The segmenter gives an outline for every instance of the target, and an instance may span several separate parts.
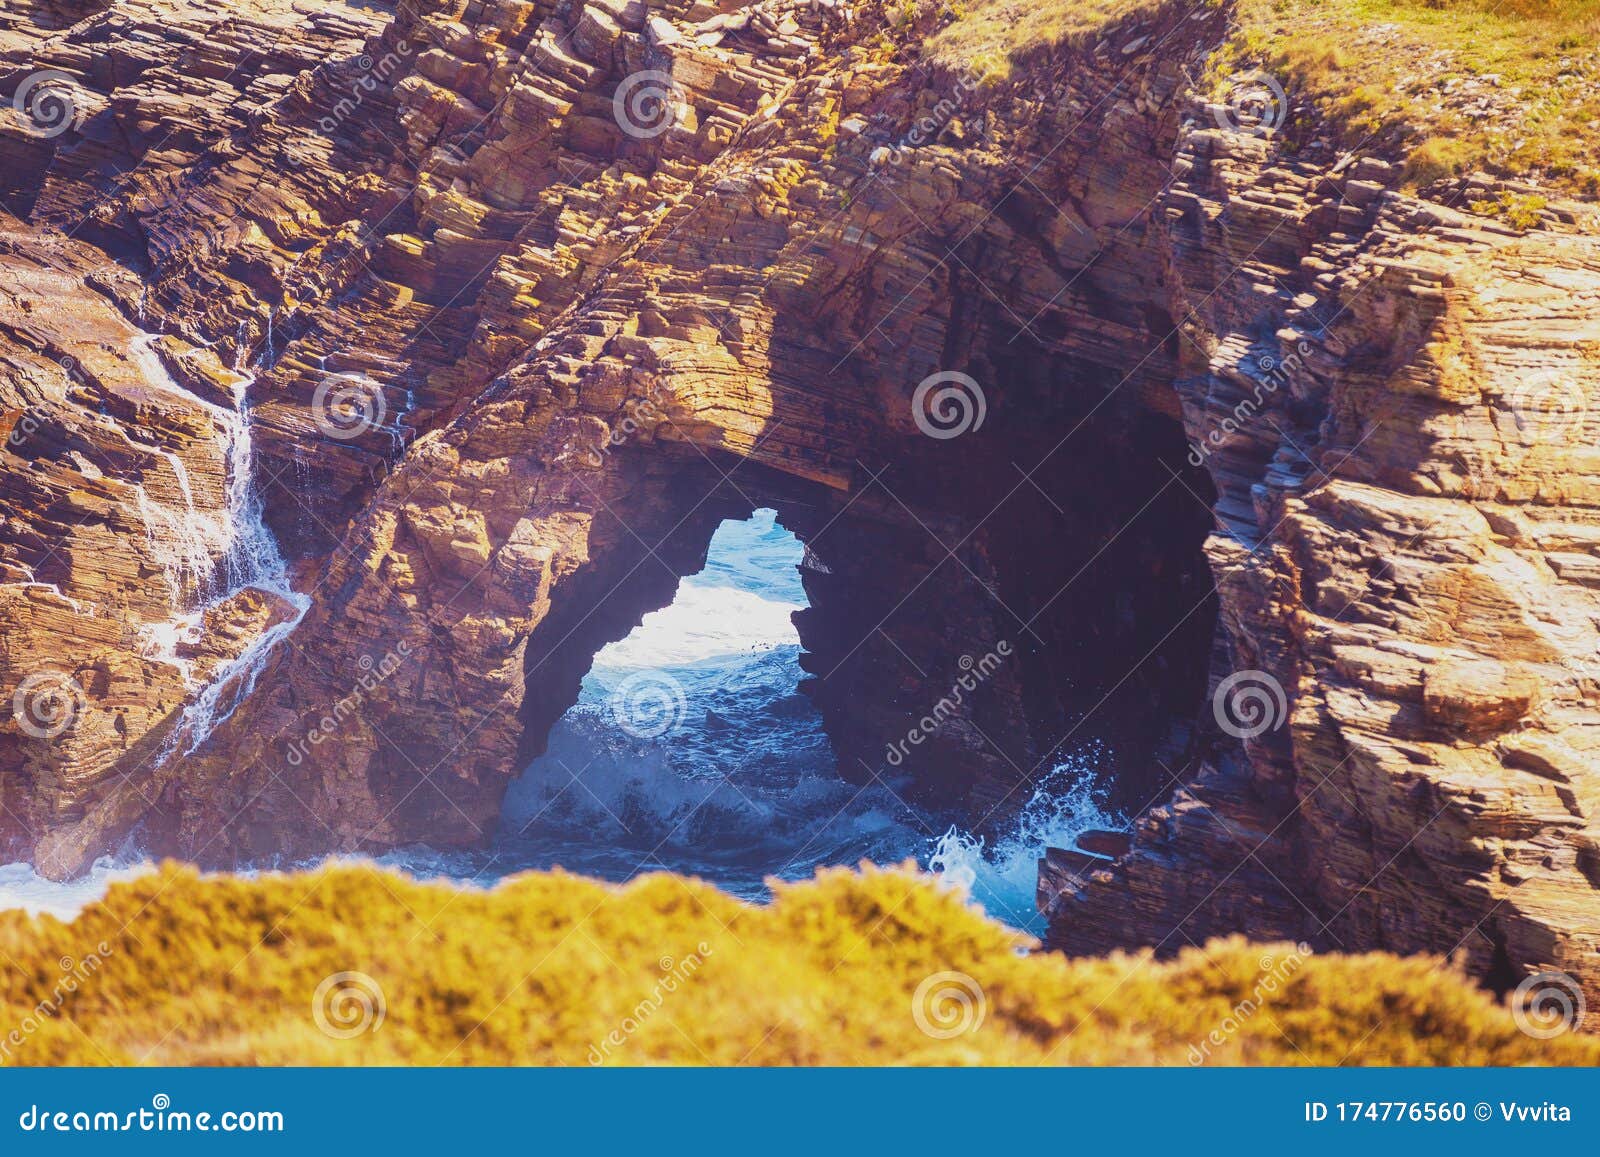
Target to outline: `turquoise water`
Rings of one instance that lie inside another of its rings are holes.
[[[764,509],[745,522],[725,522],[712,540],[705,569],[683,580],[672,606],[647,617],[633,635],[599,653],[575,706],[553,729],[548,749],[508,794],[501,852],[529,866],[560,866],[616,880],[661,867],[706,878],[753,901],[767,897],[766,878],[798,879],[826,866],[912,861],[966,891],[989,912],[1015,926],[1040,931],[1034,900],[1038,858],[1047,844],[1070,843],[1082,829],[1116,824],[1097,805],[1092,764],[1057,767],[1024,807],[1014,831],[991,846],[908,805],[897,784],[861,786],[840,777],[819,715],[800,689],[799,640],[789,616],[807,602],[797,572],[804,548]]]
[[[766,895],[765,877],[808,877],[820,865],[895,862],[920,856],[935,834],[928,822],[887,788],[858,786],[840,779],[819,715],[799,689],[799,639],[789,616],[806,604],[797,571],[802,546],[765,509],[746,522],[725,522],[713,539],[704,571],[683,580],[672,606],[647,616],[631,636],[599,653],[575,705],[553,729],[547,754],[535,761],[507,797],[503,843],[509,854],[613,879],[660,867],[702,876],[736,894],[758,900]]]
[[[1085,827],[1121,826],[1097,803],[1092,762],[1056,767],[1025,807],[1013,832],[990,846],[907,805],[894,784],[862,786],[840,778],[820,717],[800,690],[799,639],[789,616],[806,604],[797,569],[804,548],[764,509],[745,522],[725,522],[714,536],[704,570],[682,580],[672,605],[646,617],[629,637],[600,651],[574,705],[552,729],[547,750],[508,791],[501,829],[489,850],[450,853],[414,846],[377,859],[421,877],[485,887],[516,871],[554,867],[617,881],[660,869],[700,876],[735,894],[758,902],[768,896],[767,877],[798,880],[825,866],[912,861],[966,892],[992,915],[1022,929],[1040,930],[1033,900],[1037,860],[1046,844],[1070,844]],[[62,885],[42,880],[25,864],[0,866],[0,904],[70,915],[114,881],[148,869],[136,854],[98,864],[85,879]]]

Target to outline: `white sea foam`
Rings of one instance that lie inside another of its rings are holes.
[[[777,854],[786,837],[794,838],[795,861],[769,863],[767,871],[834,861],[839,850],[869,848],[884,853],[870,857],[886,863],[928,845],[927,869],[996,919],[1033,933],[1044,931],[1034,903],[1038,861],[1048,846],[1070,846],[1088,829],[1125,827],[1125,819],[1105,810],[1095,791],[1091,760],[1058,765],[1021,811],[1015,830],[990,848],[980,838],[953,828],[932,842],[914,830],[886,791],[866,792],[824,774],[805,774],[779,795],[746,791],[729,782],[686,781],[649,756],[625,759],[605,754],[580,768],[567,763],[558,776],[547,765],[514,784],[505,802],[507,826],[514,832],[536,819],[575,821],[586,837],[550,847],[549,862],[606,876],[633,865],[620,846],[611,855],[607,845],[633,835],[671,860],[669,845],[704,846],[707,835],[736,846],[773,838],[765,854]],[[82,878],[65,882],[48,881],[24,863],[0,866],[0,909],[19,908],[70,919],[114,884],[155,871],[151,863],[103,858]],[[449,852],[415,846],[376,856],[334,856],[307,864],[372,862],[419,878],[489,888],[507,874],[537,866],[505,853]],[[758,898],[748,883],[726,880],[736,893]],[[653,855],[637,868],[664,867],[664,861]],[[717,869],[699,870],[716,880]],[[817,817],[832,817],[819,827]]]
[[[1022,809],[1012,832],[991,845],[954,827],[938,838],[903,800],[900,785],[858,784],[839,777],[816,711],[798,690],[800,671],[785,650],[800,644],[790,617],[804,597],[794,573],[800,546],[762,511],[748,523],[726,524],[715,537],[705,571],[683,580],[673,605],[648,616],[629,638],[602,650],[573,710],[552,730],[549,749],[511,786],[504,803],[502,839],[489,851],[403,848],[378,857],[376,863],[422,878],[487,888],[509,873],[560,864],[572,871],[614,879],[662,867],[703,876],[749,900],[761,900],[766,875],[803,876],[823,864],[888,863],[915,858],[994,917],[1034,933],[1042,930],[1034,901],[1038,860],[1047,846],[1071,846],[1085,829],[1122,827],[1123,819],[1107,813],[1095,790],[1097,753],[1091,750],[1054,768]],[[227,717],[243,697],[269,652],[299,620],[305,602],[277,578],[276,545],[268,537],[264,565],[240,568],[296,601],[297,615],[264,634],[200,693],[187,716],[191,739]],[[656,739],[641,740],[617,728],[609,700],[614,685],[635,671],[670,667],[684,694],[682,726]],[[71,915],[112,883],[151,869],[102,861],[83,880],[54,885],[23,865],[0,866],[0,906]],[[231,488],[247,523],[258,522],[259,498],[243,488]],[[148,646],[174,656],[182,635],[151,631]],[[234,471],[248,471],[249,456],[234,445]],[[339,856],[323,862],[363,862],[366,858]]]
[[[49,914],[65,920],[73,919],[85,906],[101,898],[113,883],[133,879],[155,871],[154,865],[148,862],[122,862],[106,857],[97,861],[87,873],[75,880],[64,882],[51,881],[39,875],[30,863],[14,863],[0,866],[0,909],[20,909],[34,915]]]
[[[255,378],[236,366],[231,409],[195,396],[172,377],[155,349],[156,335],[144,334],[129,342],[129,355],[151,387],[202,407],[217,423],[219,448],[228,466],[222,510],[211,516],[197,511],[182,460],[164,451],[176,474],[186,508],[172,511],[153,502],[141,486],[137,494],[154,552],[166,571],[176,599],[187,584],[204,600],[185,612],[176,607],[172,621],[147,627],[140,633],[145,655],[174,662],[196,694],[186,706],[161,755],[170,757],[186,739],[185,752],[195,751],[253,689],[270,653],[303,620],[312,600],[292,588],[286,560],[264,519],[264,509],[255,474],[248,392]],[[250,587],[277,596],[289,605],[293,613],[255,638],[238,656],[218,669],[204,688],[190,683],[190,668],[175,656],[178,642],[190,641],[205,609],[222,603]]]
[[[948,884],[962,891],[988,914],[1011,925],[1036,933],[1043,931],[1044,920],[1037,911],[1035,900],[1038,862],[1047,847],[1072,847],[1079,836],[1090,829],[1121,829],[1127,821],[1106,811],[1098,794],[1092,756],[1081,756],[1057,765],[1041,783],[1020,812],[1015,829],[988,849],[983,839],[953,827],[936,842],[927,867]]]
[[[180,646],[199,644],[203,640],[204,626],[204,611],[197,610],[175,615],[172,619],[141,626],[136,633],[138,649],[144,657],[176,667],[180,672],[186,686],[192,689],[195,685],[192,669],[192,661],[178,654]]]
[[[782,646],[799,646],[799,636],[789,616],[802,608],[797,604],[771,600],[749,591],[730,587],[705,585],[693,576],[682,581],[673,604],[643,617],[641,625],[625,639],[607,646],[594,658],[597,671],[684,666],[714,658],[750,653]]]

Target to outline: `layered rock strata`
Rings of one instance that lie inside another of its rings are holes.
[[[1176,946],[1231,929],[1337,947],[1453,951],[1497,983],[1553,966],[1598,985],[1595,814],[1590,467],[1600,269],[1588,208],[1556,206],[1528,233],[1470,211],[1488,190],[1454,182],[1406,196],[1383,159],[1342,156],[1308,124],[1275,134],[1198,98],[1194,79],[1226,29],[1225,11],[1158,12],[1024,62],[1001,83],[933,69],[875,15],[843,4],[497,0],[354,7],[263,2],[253,7],[175,4],[28,10],[0,38],[1,94],[48,70],[72,107],[60,132],[20,116],[0,137],[6,223],[0,406],[29,432],[0,455],[3,683],[64,678],[31,725],[15,706],[0,741],[8,851],[67,874],[126,840],[211,863],[491,837],[503,791],[571,701],[595,651],[670,599],[722,520],[771,504],[806,545],[805,666],[843,771],[997,831],[1062,761],[1093,760],[1135,820],[1129,850],[1102,866],[1046,871],[1041,892],[1057,947]],[[216,578],[240,552],[229,514],[248,489],[284,562],[279,583]],[[231,456],[230,412],[248,418],[249,462]]]

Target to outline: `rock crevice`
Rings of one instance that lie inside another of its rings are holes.
[[[595,651],[670,599],[722,520],[770,504],[807,547],[803,666],[846,776],[900,779],[919,801],[996,832],[1062,760],[1093,758],[1133,829],[1115,859],[1046,858],[1039,891],[1054,945],[1079,952],[1146,943],[1168,951],[1230,930],[1338,947],[1457,953],[1483,978],[1556,966],[1597,986],[1595,712],[1594,425],[1600,422],[1600,255],[1590,206],[1554,204],[1528,232],[1470,212],[1483,187],[1454,181],[1408,195],[1384,158],[1342,156],[1309,125],[1274,134],[1205,103],[1196,86],[1227,14],[1166,12],[1034,55],[1003,83],[928,68],[872,14],[828,1],[592,0],[230,6],[170,1],[86,8],[71,24],[28,13],[0,40],[1,94],[42,68],[70,78],[74,123],[48,138],[20,122],[0,130],[2,413],[15,434],[0,457],[0,666],[8,688],[43,670],[67,680],[68,727],[49,735],[14,712],[0,730],[6,847],[66,874],[128,839],[211,864],[489,838],[504,790],[572,699]],[[245,372],[255,485],[305,614],[239,676],[235,658],[291,614],[255,587],[212,603],[164,562],[227,556],[188,531],[226,502],[230,465],[204,399],[228,395]],[[190,754],[171,754],[196,689],[233,671],[235,707]],[[146,343],[194,400],[153,400]],[[974,664],[995,652],[979,687],[940,709]],[[359,710],[319,723],[359,691]]]

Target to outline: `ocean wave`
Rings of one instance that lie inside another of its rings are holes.
[[[1094,782],[1099,753],[1092,749],[1055,767],[1022,809],[1013,832],[993,843],[938,821],[906,802],[905,784],[879,779],[863,785],[841,777],[818,711],[800,689],[800,643],[789,616],[804,603],[795,569],[803,549],[766,511],[746,523],[725,523],[713,540],[705,570],[684,580],[672,605],[651,615],[626,639],[600,652],[574,706],[552,727],[546,751],[508,788],[499,831],[491,848],[455,851],[409,846],[372,858],[416,877],[485,888],[516,872],[554,867],[616,881],[659,869],[700,876],[749,901],[768,898],[768,878],[800,879],[825,866],[916,861],[989,914],[1021,929],[1040,930],[1034,903],[1037,863],[1047,845],[1071,845],[1084,830],[1121,824],[1102,807]],[[70,916],[113,883],[153,869],[131,861],[100,861],[84,879],[61,885],[45,880],[25,864],[0,867],[0,905]],[[643,728],[619,725],[618,699],[646,673],[664,714]],[[335,856],[290,867],[362,861],[370,857]]]
[[[625,639],[609,645],[595,656],[594,672],[603,678],[607,672],[683,666],[715,658],[740,655],[787,645],[798,646],[799,638],[790,616],[802,608],[799,604],[772,600],[750,591],[718,586],[703,586],[692,577],[681,582],[675,601],[664,609],[645,615],[640,626]]]
[[[1038,862],[1048,847],[1072,848],[1083,833],[1092,829],[1118,829],[1126,826],[1126,819],[1106,809],[1095,768],[1100,753],[1094,748],[1057,764],[1040,782],[1019,814],[1014,830],[986,849],[984,839],[953,826],[936,841],[927,860],[928,869],[959,890],[988,915],[1033,934],[1043,932],[1044,921],[1035,904]]]
[[[88,872],[74,880],[60,882],[41,877],[32,864],[22,862],[0,865],[0,909],[20,909],[32,915],[48,914],[64,920],[71,920],[88,904],[101,898],[113,883],[137,878],[155,871],[155,865],[148,860],[104,857],[95,862]]]

